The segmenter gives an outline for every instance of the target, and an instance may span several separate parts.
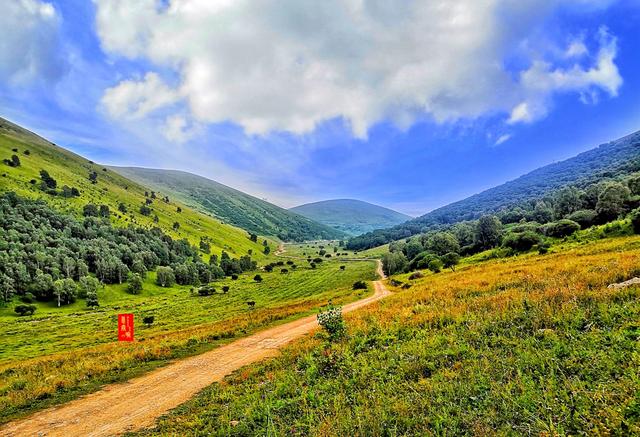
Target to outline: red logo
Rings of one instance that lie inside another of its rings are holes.
[[[118,341],[134,341],[134,314],[118,314]]]

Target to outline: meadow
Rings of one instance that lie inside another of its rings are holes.
[[[640,381],[637,370],[640,365],[640,287],[617,289],[606,286],[640,275],[640,236],[630,236],[560,245],[544,256],[536,253],[462,264],[454,272],[449,270],[435,274],[424,271],[422,276],[411,280],[407,273],[388,280],[393,296],[346,317],[348,337],[332,343],[322,331],[288,346],[280,357],[242,369],[160,420],[156,428],[139,433],[143,435],[475,435],[631,435],[640,433]]]
[[[375,279],[375,264],[371,262],[351,262],[343,271],[336,262],[324,262],[312,270],[305,261],[294,270],[282,259],[271,257],[273,261],[284,261],[272,272],[257,271],[243,274],[236,280],[229,278],[212,283],[218,293],[211,296],[200,296],[188,286],[160,287],[154,284],[155,272],[148,273],[141,295],[130,295],[125,290],[125,285],[107,285],[97,293],[102,306],[96,309],[84,308],[84,300],[58,309],[53,303],[37,303],[38,309],[33,317],[18,317],[10,307],[0,309],[0,331],[4,333],[0,353],[0,416],[3,421],[39,408],[65,401],[98,388],[103,384],[127,379],[176,358],[199,353],[273,324],[316,311],[330,302],[342,303],[357,299],[367,294],[368,290],[351,290],[354,281]],[[136,321],[136,342],[131,344],[115,343],[117,313],[134,313]],[[154,322],[149,326],[142,325],[144,316],[154,316]],[[255,274],[260,274],[263,279],[260,283],[253,280]],[[247,301],[256,302],[252,308],[248,306]],[[288,273],[281,273],[281,268],[287,268]],[[226,285],[230,291],[222,292]]]

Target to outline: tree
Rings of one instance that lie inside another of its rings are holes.
[[[435,258],[428,262],[428,269],[434,273],[439,273],[443,267],[443,263],[439,258]]]
[[[580,209],[582,204],[580,191],[574,187],[566,187],[555,192],[553,196],[553,203],[556,218],[562,218]]]
[[[631,192],[626,186],[618,182],[608,182],[599,194],[595,210],[604,220],[609,221],[616,219],[625,211],[625,203],[630,196]]]
[[[519,233],[511,233],[507,234],[502,243],[504,247],[507,247],[520,252],[524,252],[529,250],[542,241],[542,237],[538,234],[534,232],[530,231],[527,231]]]
[[[175,284],[175,278],[173,269],[170,267],[166,267],[162,266],[157,268],[156,275],[156,284],[162,287],[169,287]]]
[[[118,211],[124,214],[127,213],[127,208],[125,204],[121,202],[118,205]]]
[[[583,230],[590,227],[596,223],[597,213],[593,210],[578,210],[568,216],[568,219],[578,223]]]
[[[144,216],[148,216],[150,215],[152,210],[148,206],[143,204],[144,205],[141,205],[139,210],[140,214]]]
[[[249,233],[249,239],[253,242],[257,242],[258,238],[257,234],[253,233]]]
[[[502,225],[497,217],[490,215],[485,215],[480,218],[476,226],[475,240],[482,249],[488,249],[496,246],[500,241]]]
[[[12,167],[19,167],[21,164],[20,160],[18,156],[14,154],[14,155],[11,156],[10,160],[8,160],[8,165]]]
[[[43,169],[44,170],[40,170],[40,177],[42,181],[42,187],[45,191],[49,189],[55,190],[57,187],[57,181],[52,177],[51,177],[47,171]]]
[[[391,275],[402,272],[406,269],[408,263],[407,259],[403,253],[397,252],[392,253],[387,253],[383,255],[382,259],[383,269],[386,275],[390,276]]]
[[[636,196],[640,195],[640,173],[634,173],[634,174],[630,176],[627,180],[627,185],[631,193],[631,194]]]
[[[86,217],[98,217],[100,213],[98,208],[96,205],[89,203],[83,207],[83,215]]]
[[[354,283],[352,287],[353,290],[366,289],[367,289],[367,286],[365,282],[361,280],[359,280]]]
[[[458,241],[452,233],[448,232],[439,232],[432,235],[427,241],[426,249],[438,255],[443,255],[450,252],[460,253],[460,245]]]
[[[54,282],[54,293],[57,299],[57,306],[60,307],[61,305],[68,304],[75,302],[76,298],[77,291],[77,287],[75,283],[72,279],[66,278],[68,279],[61,279]]]
[[[144,316],[143,319],[143,323],[149,328],[154,323],[155,317],[152,315],[148,316]]]
[[[97,183],[98,173],[95,171],[91,171],[89,174],[88,178],[92,184],[96,184]]]
[[[580,225],[577,223],[567,219],[563,219],[556,222],[553,222],[546,225],[542,229],[545,235],[557,238],[562,238],[571,235],[576,232],[580,229]]]
[[[260,274],[256,274],[253,279],[254,279],[255,282],[259,282],[258,283],[263,281],[263,279],[261,275]]]
[[[98,289],[101,283],[95,278],[91,276],[85,276],[80,278],[78,285],[78,297],[83,298],[87,298],[91,294],[97,294]]]
[[[454,252],[451,252],[444,254],[441,258],[443,265],[443,267],[447,268],[451,268],[452,271],[455,271],[455,266],[459,264],[460,259],[460,255],[457,255],[459,254]]]
[[[87,294],[86,299],[86,303],[87,307],[93,308],[99,306],[98,295],[97,297],[97,292],[91,292]]]
[[[138,294],[142,291],[143,287],[143,282],[142,278],[139,274],[135,273],[131,273],[128,278],[127,290],[130,294],[134,294],[134,295]]]
[[[409,243],[403,246],[403,251],[406,256],[406,258],[410,260],[414,258],[421,252],[424,250],[423,245],[418,241],[416,239],[412,239]]]
[[[180,223],[176,221],[176,222],[173,223],[172,227],[174,231],[178,231],[178,230],[180,227]]]
[[[640,207],[632,212],[630,218],[631,218],[631,222],[633,229],[636,234],[640,234]]]
[[[265,246],[264,247],[263,253],[266,255],[269,255],[271,251],[270,247],[267,245]]]

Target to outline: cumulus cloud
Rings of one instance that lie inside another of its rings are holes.
[[[67,67],[59,49],[60,40],[59,33],[60,16],[50,3],[37,0],[14,0],[3,3],[2,12],[0,16],[0,26],[3,30],[0,40],[0,78],[16,84],[24,84],[33,80],[41,80],[47,82],[54,82],[63,75]]]
[[[529,122],[546,115],[552,94],[563,92],[591,93],[599,88],[613,97],[622,82],[614,62],[616,51],[614,38],[605,35],[594,66],[561,67],[552,60],[532,60],[527,70],[515,75],[504,67],[511,36],[522,33],[523,24],[505,17],[522,16],[541,8],[535,1],[469,0],[387,2],[352,0],[300,0],[255,2],[247,0],[173,0],[166,2],[151,0],[94,0],[97,7],[96,26],[103,48],[112,55],[144,59],[164,69],[173,69],[181,80],[172,90],[156,76],[147,75],[143,81],[127,80],[106,91],[103,102],[114,117],[139,117],[182,99],[197,123],[235,122],[251,134],[263,134],[273,131],[308,133],[325,120],[340,118],[347,122],[356,136],[365,137],[369,128],[378,121],[391,120],[403,128],[426,116],[440,122],[511,112],[510,123]],[[572,59],[584,57],[581,46],[568,47]],[[581,0],[582,6],[602,7],[609,2]],[[568,2],[557,0],[548,4],[563,4]]]
[[[106,90],[102,98],[102,104],[111,117],[116,118],[137,119],[145,116],[158,109],[176,102],[180,97],[178,92],[166,85],[156,73],[148,72],[142,80],[126,80],[113,87]]]

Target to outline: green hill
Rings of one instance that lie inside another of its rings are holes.
[[[161,191],[152,193],[150,189],[102,166],[64,149],[17,125],[0,118],[0,160],[10,160],[15,154],[21,165],[13,167],[6,162],[0,164],[0,192],[14,191],[21,196],[33,199],[43,199],[56,210],[81,217],[83,208],[89,203],[108,206],[110,221],[116,226],[136,225],[146,228],[159,227],[167,234],[178,239],[187,238],[192,245],[198,246],[201,238],[205,238],[209,241],[212,253],[219,254],[224,250],[235,256],[246,255],[250,249],[258,260],[264,257],[262,241],[254,242],[249,239],[247,232],[195,211],[178,202],[168,193]],[[41,188],[40,170],[45,170],[57,183],[56,193],[46,193]],[[79,196],[63,196],[64,186],[77,189]],[[148,201],[149,215],[144,215],[139,211]],[[95,184],[89,179],[93,173]]]
[[[347,199],[337,199],[317,202],[297,206],[289,210],[313,220],[327,225],[353,236],[358,235],[378,229],[388,228],[402,223],[411,219],[411,217],[393,210],[359,200]]]
[[[182,171],[139,168],[133,167],[111,167],[124,176],[161,191],[181,200],[195,209],[211,214],[222,220],[251,232],[274,236],[286,241],[299,241],[319,239],[337,239],[345,236],[342,232],[304,217],[242,192],[206,178]]]
[[[554,191],[567,186],[585,187],[600,180],[620,177],[640,170],[640,131],[610,142],[566,160],[539,168],[514,180],[437,209],[407,222],[391,228],[378,230],[353,238],[348,242],[348,248],[356,250],[370,248],[454,223],[475,219],[482,215],[495,213],[542,198]]]

